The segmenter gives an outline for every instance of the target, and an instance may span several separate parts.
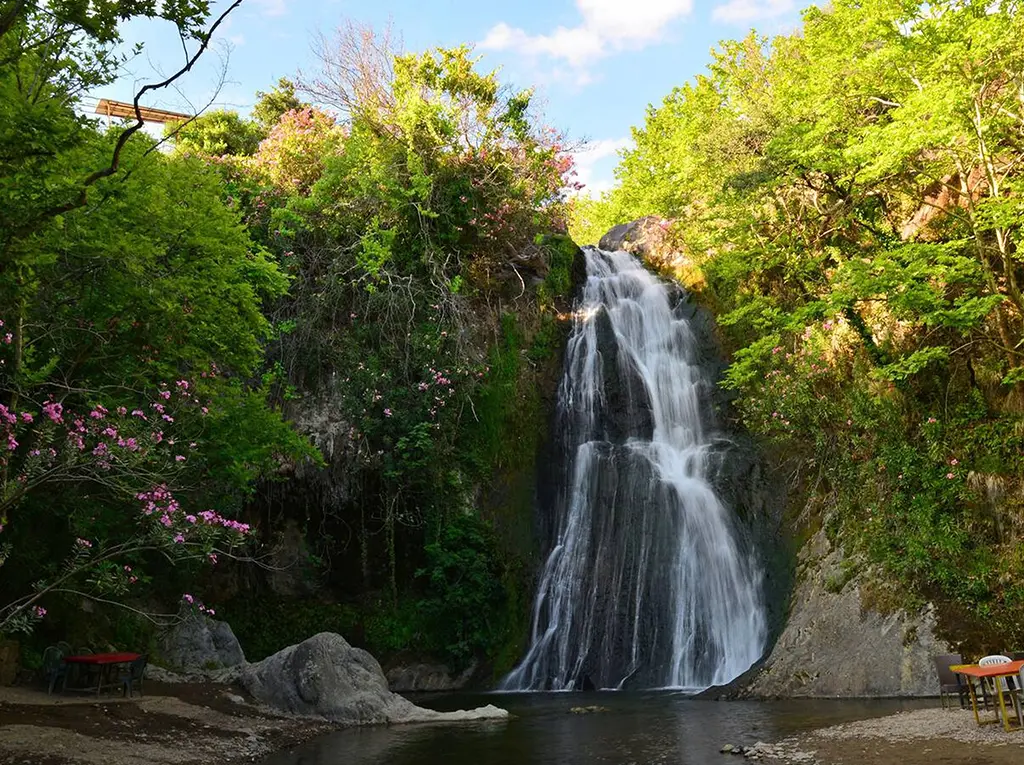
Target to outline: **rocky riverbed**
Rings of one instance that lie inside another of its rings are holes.
[[[968,763],[972,765],[1017,765],[1024,761],[1024,731],[1005,732],[1000,725],[978,726],[971,711],[935,708],[910,711],[884,717],[837,725],[791,736],[774,743],[759,742],[750,746],[724,745],[722,753],[726,760],[747,760],[786,765],[944,765]],[[983,719],[992,719],[990,713]]]
[[[251,763],[269,753],[338,727],[325,721],[286,717],[246,701],[234,687],[213,683],[146,683],[145,696],[136,698],[47,695],[42,691],[19,688],[0,688],[0,765],[181,765],[197,763]]]

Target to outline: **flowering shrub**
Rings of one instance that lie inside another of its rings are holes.
[[[162,386],[150,402],[135,408],[98,404],[77,411],[54,399],[46,400],[37,411],[13,410],[0,403],[0,533],[9,525],[22,522],[17,510],[27,498],[51,485],[72,483],[95,487],[129,510],[120,523],[103,522],[95,516],[73,516],[69,519],[78,536],[70,540],[66,560],[56,576],[39,580],[32,590],[0,607],[0,632],[29,631],[47,612],[38,602],[50,594],[69,592],[108,599],[126,597],[144,576],[140,567],[129,562],[143,560],[146,553],[160,553],[173,561],[192,560],[215,564],[219,553],[228,553],[245,542],[250,526],[225,517],[211,509],[188,511],[170,489],[199,445],[195,439],[210,408],[188,379]]]
[[[307,107],[286,112],[260,144],[254,156],[246,163],[253,173],[269,185],[290,193],[307,193],[314,182],[322,175],[326,159],[339,150],[345,133],[330,114],[315,108]]]

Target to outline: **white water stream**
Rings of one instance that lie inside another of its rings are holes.
[[[708,479],[712,442],[709,394],[713,381],[701,366],[690,324],[672,304],[672,291],[628,253],[586,249],[587,280],[568,345],[565,372],[559,394],[559,414],[565,448],[563,480],[557,498],[558,517],[553,547],[542,571],[534,607],[531,646],[522,661],[502,682],[503,689],[522,690],[645,687],[703,688],[728,682],[753,665],[764,649],[766,630],[760,570],[747,551],[735,515],[718,499]]]

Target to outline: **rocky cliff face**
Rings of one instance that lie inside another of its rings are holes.
[[[775,647],[744,695],[775,697],[931,696],[938,692],[932,656],[950,650],[935,635],[935,615],[930,605],[915,614],[899,610],[884,614],[869,604],[862,578],[850,575],[850,567],[840,551],[831,548],[823,532],[819,533],[802,548],[789,617]]]

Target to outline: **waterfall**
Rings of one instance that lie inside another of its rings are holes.
[[[697,342],[671,287],[651,274],[631,254],[586,248],[587,281],[575,313],[558,400],[558,424],[563,454],[551,549],[540,577],[534,608],[531,644],[520,664],[502,681],[506,690],[563,690],[592,688],[657,687],[699,689],[728,682],[750,667],[762,654],[766,636],[761,570],[746,550],[741,529],[732,512],[717,497],[708,478],[713,459],[709,395],[715,383],[697,359]]]

